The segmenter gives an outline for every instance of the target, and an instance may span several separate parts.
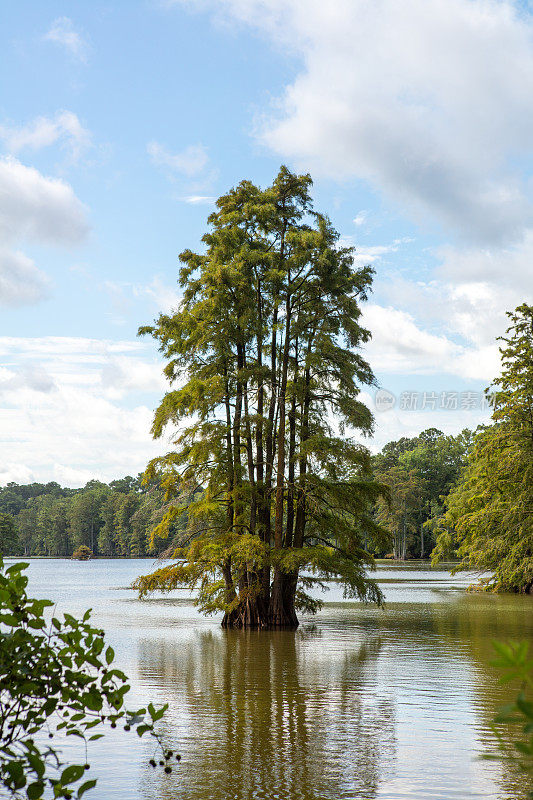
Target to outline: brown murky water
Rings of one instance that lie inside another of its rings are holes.
[[[520,800],[527,792],[522,779],[498,764],[479,761],[479,755],[493,747],[487,725],[496,708],[508,698],[489,662],[492,657],[491,639],[533,638],[533,598],[466,594],[467,576],[451,578],[447,570],[382,566],[377,574],[387,599],[385,611],[345,602],[336,586],[325,597],[327,604],[315,618],[303,618],[298,632],[231,632],[221,630],[218,619],[200,617],[184,591],[140,603],[127,587],[133,578],[151,568],[147,561],[108,561],[80,562],[34,559],[29,568],[31,593],[56,600],[60,609],[77,613],[92,606],[94,620],[105,629],[121,666],[132,679],[131,705],[168,702],[170,706],[163,727],[166,742],[182,754],[181,766],[170,776],[155,775],[147,763],[151,754],[145,742],[117,730],[95,744],[89,757],[99,781],[92,800],[159,800],[177,798],[188,800],[325,800],[343,798],[397,800],[469,800],[473,798]]]

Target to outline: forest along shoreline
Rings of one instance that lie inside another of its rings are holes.
[[[84,545],[90,548],[94,558],[157,558],[173,549],[188,526],[188,513],[172,522],[170,538],[150,540],[150,532],[161,521],[168,507],[157,484],[144,483],[142,472],[135,477],[129,476],[106,483],[93,479],[80,489],[61,487],[57,482],[22,484],[11,483],[0,489],[0,551],[9,556],[52,558],[70,558],[77,547]],[[436,523],[444,508],[446,496],[457,483],[466,464],[474,434],[466,429],[456,436],[448,436],[433,427],[412,438],[405,437],[387,444],[372,458],[373,468],[379,480],[390,485],[392,502],[390,507],[382,501],[375,511],[392,533],[392,547],[373,551],[376,559],[386,558],[387,563],[428,559],[436,542]]]

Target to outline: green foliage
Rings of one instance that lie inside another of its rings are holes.
[[[16,524],[14,517],[10,514],[6,513],[0,513],[0,556],[5,555],[16,555],[20,553],[20,546]]]
[[[96,556],[142,557],[152,553],[157,556],[170,545],[157,537],[150,546],[150,532],[164,516],[166,509],[162,494],[155,485],[141,486],[140,478],[126,477],[107,484],[90,480],[85,487],[77,490],[62,488],[57,483],[21,485],[11,483],[0,489],[0,520],[3,513],[13,518],[16,529],[16,541],[9,537],[9,546],[4,553],[32,556],[51,556],[70,557],[79,545],[88,546]],[[171,529],[171,539],[175,534],[176,526],[186,524],[186,513]],[[0,554],[3,546],[2,533],[3,528],[0,523]]]
[[[340,246],[339,237],[327,217],[314,211],[309,192],[312,180],[282,167],[272,185],[263,190],[246,180],[217,200],[217,210],[209,217],[202,255],[186,250],[180,256],[183,299],[175,315],[161,315],[154,325],[141,328],[140,333],[153,335],[167,361],[165,372],[171,386],[155,413],[152,434],[158,438],[167,430],[176,430],[173,451],[149,464],[145,478],[159,484],[169,505],[153,536],[163,538],[187,509],[188,526],[178,539],[175,555],[179,562],[137,582],[141,592],[183,584],[200,587],[199,602],[204,611],[224,610],[226,625],[297,625],[293,604],[316,607],[303,588],[336,575],[354,596],[379,602],[381,595],[374,583],[366,578],[365,568],[374,564],[364,542],[384,544],[388,537],[372,516],[372,504],[382,488],[372,482],[369,451],[345,435],[348,429],[370,434],[374,420],[359,398],[360,385],[373,383],[373,373],[359,351],[370,335],[360,324],[361,306],[371,287],[372,269],[355,269],[352,249]]]
[[[493,390],[493,425],[477,433],[464,478],[448,497],[445,512],[439,522],[439,534],[434,556],[435,561],[455,552],[461,561],[456,569],[474,569],[491,574],[480,582],[485,588],[498,591],[529,592],[533,586],[533,306],[522,305],[508,315],[512,323],[503,339],[502,358],[502,374]]]
[[[472,433],[466,429],[456,436],[446,436],[439,430],[431,428],[410,439],[405,437],[384,446],[381,453],[373,457],[373,465],[376,477],[390,488],[389,497],[378,501],[376,512],[378,520],[390,530],[393,538],[393,554],[395,558],[416,557],[422,558],[432,550],[434,544],[435,522],[442,514],[445,498],[456,483],[463,471],[472,441]]]
[[[72,559],[83,560],[88,560],[93,558],[93,553],[90,548],[85,545],[79,545],[74,551],[72,555]]]
[[[106,647],[103,631],[91,625],[89,610],[81,621],[66,613],[62,621],[53,616],[47,621],[44,610],[54,605],[51,601],[34,599],[26,596],[27,578],[23,573],[27,564],[17,563],[5,570],[0,560],[0,755],[0,781],[13,798],[42,798],[45,791],[58,798],[79,797],[95,785],[95,780],[83,780],[89,767],[87,763],[66,765],[61,760],[61,751],[51,743],[56,734],[79,737],[86,744],[103,736],[102,730],[107,724],[114,728],[120,723],[127,730],[135,730],[140,737],[146,734],[153,736],[167,763],[170,757],[163,749],[154,725],[167,708],[130,710],[123,704],[129,688],[125,674],[113,667],[114,653],[111,647]]]
[[[499,656],[490,663],[501,671],[500,683],[519,683],[519,690],[514,700],[502,708],[494,719],[491,727],[499,746],[499,753],[486,754],[482,758],[499,761],[503,757],[508,764],[513,765],[533,780],[533,705],[531,694],[533,687],[533,661],[529,654],[529,643],[524,641],[504,643],[495,641],[493,645]],[[533,798],[533,790],[529,792],[528,797]]]

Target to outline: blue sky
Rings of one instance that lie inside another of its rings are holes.
[[[487,419],[480,392],[499,371],[495,337],[505,331],[505,311],[532,297],[533,215],[531,184],[533,104],[533,25],[527,5],[493,0],[329,0],[148,0],[121,2],[20,2],[2,5],[0,35],[3,60],[0,123],[0,481],[54,480],[77,487],[93,476],[107,480],[143,469],[147,460],[167,445],[149,440],[151,412],[165,388],[155,346],[136,337],[137,327],[177,304],[177,254],[186,247],[198,249],[213,199],[244,177],[266,186],[282,163],[313,174],[315,207],[328,213],[345,241],[356,246],[358,263],[372,263],[376,271],[374,292],[364,315],[374,337],[367,354],[382,387],[395,395],[395,408],[376,412],[376,435],[370,447],[433,426],[452,433]],[[375,389],[365,389],[364,398],[375,408]]]

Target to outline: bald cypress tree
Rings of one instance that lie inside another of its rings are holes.
[[[310,196],[311,179],[282,167],[272,186],[262,190],[246,180],[217,201],[217,209],[209,218],[204,253],[182,252],[179,281],[184,295],[178,310],[139,330],[156,338],[167,361],[165,372],[172,386],[156,411],[152,432],[158,438],[165,430],[174,429],[174,450],[148,464],[146,479],[159,481],[170,507],[153,535],[163,537],[174,519],[188,507],[188,528],[175,552],[176,562],[138,580],[141,593],[184,585],[197,587],[199,604],[205,612],[224,610],[223,625],[241,627],[296,627],[296,609],[316,610],[318,604],[305,590],[317,581],[340,578],[348,596],[380,602],[381,592],[365,571],[374,564],[362,541],[383,543],[385,534],[372,518],[371,507],[381,488],[371,480],[369,452],[344,431],[371,433],[372,414],[358,398],[361,384],[373,384],[373,373],[359,351],[370,335],[360,324],[361,306],[371,286],[371,268],[354,269],[352,249],[339,246],[339,237],[327,217],[314,211]]]

